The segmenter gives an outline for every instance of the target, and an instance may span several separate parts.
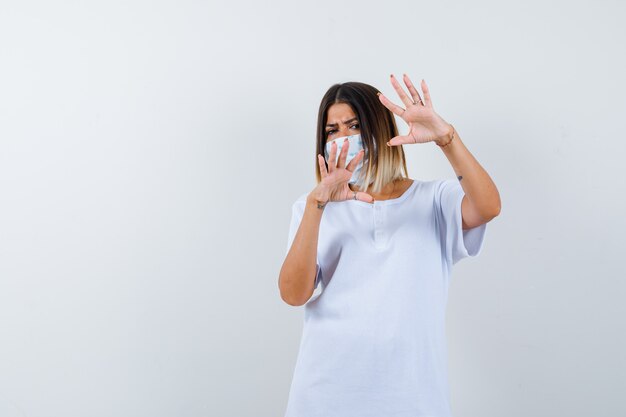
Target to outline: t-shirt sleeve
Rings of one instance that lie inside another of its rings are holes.
[[[302,219],[305,205],[305,204],[300,197],[292,206],[292,213],[289,230],[288,237],[288,241],[286,249],[285,256],[287,256],[292,244]],[[322,278],[322,273],[320,265],[319,258],[316,258],[316,275],[315,279],[314,288],[318,288],[317,287]]]
[[[453,265],[462,259],[469,256],[475,257],[479,255],[482,249],[485,236],[487,223],[481,225],[467,230],[462,230],[462,200],[465,194],[460,182],[456,179],[446,179],[438,182],[435,194],[436,211],[440,228],[442,241],[446,258],[449,264]]]

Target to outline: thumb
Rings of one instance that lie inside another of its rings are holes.
[[[400,135],[394,137],[387,142],[387,146],[396,146],[404,144],[412,144],[416,143],[416,141],[412,135]]]
[[[365,192],[357,191],[356,195],[356,199],[362,201],[370,203],[372,203],[375,201],[373,197],[369,194]]]

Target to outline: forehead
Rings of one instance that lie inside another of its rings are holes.
[[[329,123],[335,123],[350,119],[356,116],[350,105],[346,103],[335,103],[329,107],[327,114],[327,119]]]

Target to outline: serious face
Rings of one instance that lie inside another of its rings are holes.
[[[350,106],[345,103],[335,103],[329,107],[327,115],[327,123],[325,129],[327,141],[346,136],[354,135],[360,133],[360,126],[356,115]]]

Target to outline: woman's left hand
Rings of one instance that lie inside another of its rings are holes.
[[[383,105],[395,114],[402,118],[409,125],[409,134],[397,136],[386,142],[389,146],[418,143],[424,143],[432,141],[446,143],[447,137],[452,131],[452,125],[449,124],[434,111],[430,95],[429,90],[424,80],[422,80],[421,87],[424,94],[424,100],[422,100],[418,92],[407,75],[404,74],[403,79],[412,97],[412,99],[407,95],[395,77],[391,73],[391,83],[406,107],[406,109],[393,103],[381,93],[379,93],[379,98]]]

